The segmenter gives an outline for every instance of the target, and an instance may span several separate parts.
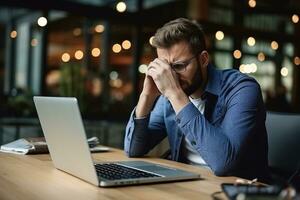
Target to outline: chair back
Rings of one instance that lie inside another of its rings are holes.
[[[267,112],[266,125],[268,136],[268,142],[269,150],[268,154],[269,160],[269,165],[271,168],[280,170],[284,172],[288,172],[289,173],[295,171],[299,167],[300,157],[300,114],[289,114],[283,113]]]

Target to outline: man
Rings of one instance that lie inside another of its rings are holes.
[[[217,70],[209,64],[209,56],[206,50],[204,35],[200,26],[196,23],[187,19],[179,18],[166,24],[155,33],[153,44],[157,50],[158,58],[154,59],[148,66],[143,88],[137,105],[131,115],[126,128],[125,143],[125,153],[131,157],[138,157],[144,155],[167,136],[170,146],[172,160],[208,167],[218,176],[226,176],[231,175],[249,178],[264,178],[267,173],[267,136],[265,126],[265,111],[259,84],[253,79],[235,70]]]

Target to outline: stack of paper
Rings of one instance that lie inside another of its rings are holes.
[[[22,138],[7,144],[1,146],[0,151],[1,152],[11,153],[20,154],[31,154],[48,153],[48,148],[44,137],[39,137],[41,138]],[[90,147],[92,151],[96,151],[97,150],[93,148],[97,148],[99,147],[95,147],[99,144],[99,139],[96,137],[92,137],[87,140]]]

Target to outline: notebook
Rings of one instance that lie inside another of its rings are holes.
[[[117,186],[139,184],[161,182],[166,182],[184,180],[199,179],[201,175],[178,169],[143,161],[127,161],[109,162],[97,163],[93,162],[89,149],[83,124],[78,104],[77,99],[72,97],[47,97],[35,96],[34,101],[37,112],[53,163],[56,168],[95,185],[102,187]]]

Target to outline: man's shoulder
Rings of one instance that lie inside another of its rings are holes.
[[[235,69],[228,69],[224,70],[220,70],[222,74],[223,80],[228,81],[232,81],[230,82],[234,81],[232,82],[243,80],[255,81],[256,82],[254,78],[249,76],[246,74],[240,72],[239,70]]]
[[[222,87],[223,89],[230,88],[232,89],[241,85],[245,85],[259,86],[259,85],[255,79],[235,69],[228,69],[224,70],[220,70],[220,71],[222,75]]]
[[[259,95],[261,92],[260,86],[259,84],[254,78],[242,73],[237,70],[233,69],[229,69],[225,70],[218,70],[221,75],[220,74],[220,79],[221,79],[219,87],[220,87],[219,92],[219,96],[223,98],[220,99],[225,99],[229,100],[230,99],[238,94],[245,94],[250,92],[251,94],[255,95]]]
[[[231,94],[243,87],[245,86],[249,86],[249,87],[254,89],[258,92],[260,87],[259,85],[254,78],[242,73],[235,69],[229,69],[223,70],[217,69],[213,66],[209,66],[208,71],[208,82],[206,88],[206,92],[219,96],[226,96]]]

